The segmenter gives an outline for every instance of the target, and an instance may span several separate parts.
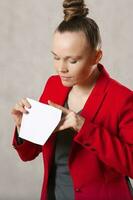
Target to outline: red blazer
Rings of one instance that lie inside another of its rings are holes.
[[[111,78],[102,65],[99,64],[98,67],[101,72],[100,75],[92,92],[85,104],[81,114],[86,119],[80,131],[75,134],[72,145],[68,163],[71,176],[72,176],[73,184],[75,195],[75,200],[129,200],[133,199],[127,183],[125,177],[126,176],[133,178],[133,92],[127,88]],[[43,185],[42,189],[41,200],[47,200],[47,190],[48,178],[52,163],[56,133],[53,133],[47,141],[44,146],[40,146],[27,141],[26,141],[21,145],[17,145],[16,139],[16,135],[14,135],[13,144],[22,160],[27,161],[32,160],[42,151],[44,163],[45,171]],[[48,99],[58,104],[63,105],[71,88],[63,86],[59,76],[55,75],[50,77],[47,82],[40,100],[42,102],[47,103]]]

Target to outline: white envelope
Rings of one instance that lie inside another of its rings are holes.
[[[60,121],[62,112],[60,109],[55,108],[52,106],[38,102],[29,98],[27,98],[28,102],[31,104],[31,108],[26,110],[30,111],[29,112],[29,114],[23,114],[21,126],[19,136],[20,137],[27,140],[40,145],[44,145],[47,140],[57,126]]]

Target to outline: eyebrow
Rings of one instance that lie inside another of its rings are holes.
[[[52,51],[51,52],[51,53],[57,56],[57,54]]]
[[[80,56],[66,56],[65,59],[72,58],[77,58],[75,59],[79,58],[78,59],[82,57]],[[51,51],[52,54],[56,56],[58,56],[55,52]]]

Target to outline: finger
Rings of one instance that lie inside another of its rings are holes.
[[[72,111],[73,112],[70,112],[67,116],[66,114],[65,119],[63,123],[61,125],[60,123],[59,130],[69,129],[67,128],[74,130],[76,130],[77,122],[77,114]]]
[[[64,125],[61,126],[57,129],[60,131],[67,129],[70,129],[74,131],[75,129],[72,127],[64,124]]]
[[[26,107],[30,109],[31,107],[31,103],[30,105],[29,101],[25,98],[21,100],[20,103],[21,105]]]
[[[13,109],[12,108],[11,114],[15,115],[20,113],[21,115],[21,113],[24,114],[22,113],[28,114],[29,113],[25,108],[18,106],[16,107]]]
[[[28,112],[25,108],[23,103],[21,102],[19,102],[19,104],[18,102],[12,110],[12,114],[24,113],[28,113]]]
[[[66,119],[73,118],[75,118],[79,115],[77,114],[73,111],[71,111],[67,114],[69,115],[66,115]]]
[[[52,102],[53,101],[48,100],[48,104],[52,106],[61,110],[62,110],[63,113],[66,114],[70,113],[70,110],[62,106]]]
[[[71,120],[69,118],[65,117],[66,118],[62,119],[60,125],[59,123],[60,127],[59,125],[59,130],[63,130],[71,127]],[[67,115],[66,114],[66,116],[67,116]]]

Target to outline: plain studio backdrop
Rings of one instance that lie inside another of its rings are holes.
[[[22,162],[15,151],[12,147],[12,140],[14,125],[11,115],[11,109],[20,98],[29,97],[37,100],[41,93],[45,83],[50,75],[55,73],[53,65],[53,61],[51,53],[52,36],[53,32],[58,24],[63,18],[62,5],[62,0],[36,0],[0,0],[0,200],[39,200],[41,189],[43,173],[42,157],[40,156],[35,160],[31,162]],[[106,67],[112,77],[116,79],[131,89],[133,89],[133,51],[132,47],[133,43],[133,28],[132,24],[133,14],[133,0],[118,0],[114,1],[100,0],[85,0],[90,9],[90,15],[98,24],[100,28],[103,44],[104,57],[103,57],[102,62]]]

